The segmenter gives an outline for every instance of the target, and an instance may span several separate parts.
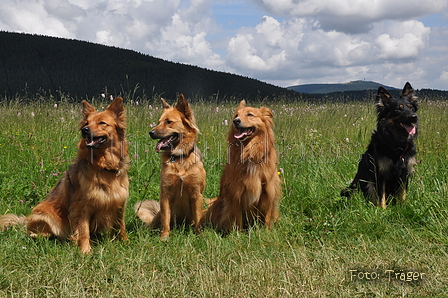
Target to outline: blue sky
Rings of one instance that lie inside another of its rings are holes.
[[[314,83],[340,83],[361,79],[370,80],[401,88],[407,80],[417,89],[426,88],[448,90],[448,0],[429,0],[425,1],[407,0],[247,0],[39,0],[2,0],[0,6],[0,30],[31,33],[82,40],[134,50],[171,61],[195,65],[206,68],[243,75],[281,86]]]

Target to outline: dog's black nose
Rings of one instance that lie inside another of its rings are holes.
[[[89,134],[90,132],[90,128],[88,127],[83,127],[81,130],[83,134]]]
[[[241,119],[239,118],[235,118],[233,121],[234,125],[237,126],[241,123]]]
[[[152,138],[155,134],[156,133],[155,130],[151,130],[149,133],[149,134]]]

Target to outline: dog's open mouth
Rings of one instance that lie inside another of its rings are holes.
[[[107,137],[105,134],[104,136],[100,136],[96,137],[92,136],[88,136],[85,142],[87,148],[91,148],[93,149],[97,148],[102,144],[103,144],[107,141]]]
[[[238,127],[238,132],[235,134],[234,135],[235,138],[241,141],[245,139],[249,136],[253,134],[255,130],[253,127],[246,128],[240,127],[239,129]]]
[[[409,135],[415,135],[416,133],[416,124],[412,123],[411,124],[407,124],[401,123],[401,124],[406,130]]]
[[[165,149],[172,148],[173,146],[172,144],[178,139],[178,135],[176,134],[174,134],[167,137],[161,139],[156,145],[156,152],[158,152]]]

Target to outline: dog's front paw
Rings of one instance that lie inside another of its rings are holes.
[[[91,250],[90,242],[89,240],[85,241],[78,240],[78,246],[83,254],[90,254]]]
[[[165,242],[166,241],[170,240],[169,239],[170,234],[168,233],[162,233],[160,237],[160,240]]]

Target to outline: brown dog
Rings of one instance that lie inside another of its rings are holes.
[[[274,147],[274,139],[272,113],[267,107],[259,108],[247,107],[244,99],[237,108],[227,138],[228,146],[228,160],[221,178],[219,195],[204,214],[201,222],[209,222],[220,230],[227,232],[233,229],[246,229],[258,221],[268,227],[279,217],[278,206],[281,194],[281,189],[277,166],[278,160],[276,151]]]
[[[206,175],[199,150],[196,146],[198,130],[193,113],[183,95],[179,95],[177,105],[173,108],[162,99],[164,111],[159,120],[159,124],[149,133],[153,139],[160,139],[156,146],[156,152],[161,151],[162,167],[160,178],[160,204],[152,200],[138,202],[135,206],[135,211],[138,217],[150,228],[161,225],[161,239],[166,240],[170,234],[170,225],[174,223],[185,223],[194,225],[197,233],[198,226],[202,213],[202,192],[205,186]]]
[[[88,103],[84,100],[82,109],[83,117],[80,127],[82,137],[78,143],[78,153],[76,158],[54,188],[50,192],[45,200],[39,203],[27,218],[10,214],[5,215],[0,218],[0,227],[4,228],[11,225],[20,224],[26,225],[30,235],[56,236],[65,239],[69,238],[75,241],[83,253],[91,252],[90,239],[90,234],[104,232],[112,230],[123,240],[127,239],[124,215],[129,186],[127,172],[129,168],[128,146],[125,136],[126,123],[124,106],[121,98],[116,98],[104,112],[98,112]]]

